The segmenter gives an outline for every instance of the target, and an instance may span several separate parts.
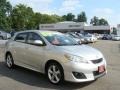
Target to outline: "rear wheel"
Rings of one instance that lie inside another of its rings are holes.
[[[6,56],[6,60],[5,61],[8,68],[13,68],[14,64],[13,58],[11,54],[7,54]]]
[[[47,76],[49,81],[53,84],[59,84],[64,80],[64,76],[62,68],[59,64],[55,63],[51,63],[48,65],[47,72]]]
[[[0,40],[3,40],[3,38],[4,37],[0,36]]]

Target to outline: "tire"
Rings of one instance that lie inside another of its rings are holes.
[[[3,40],[3,38],[4,37],[0,36],[0,40]]]
[[[14,63],[13,58],[11,54],[7,54],[5,60],[6,66],[9,68],[13,68],[14,67]]]
[[[64,75],[63,70],[61,66],[62,65],[60,65],[57,63],[50,63],[47,68],[47,72],[46,72],[48,80],[53,84],[57,85],[58,84],[62,83],[64,80]]]

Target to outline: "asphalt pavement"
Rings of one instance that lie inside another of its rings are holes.
[[[84,83],[76,83],[64,82],[63,84],[59,85],[54,85],[48,82],[47,77],[46,79],[45,75],[20,67],[17,66],[15,69],[9,69],[5,66],[3,56],[4,49],[4,45],[6,41],[0,41],[0,90],[50,90],[54,89],[65,90],[71,90],[75,89],[82,90],[120,90],[120,41],[102,41],[102,40],[93,44],[89,44],[89,45],[98,49],[103,53],[107,61],[108,66],[107,67],[108,72],[106,76],[103,77],[98,79],[95,81]]]

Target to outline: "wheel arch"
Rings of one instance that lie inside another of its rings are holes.
[[[3,38],[4,40],[3,36],[0,36],[2,40]]]
[[[7,51],[5,54],[5,60],[8,54],[12,55],[10,51]]]
[[[48,66],[50,63],[56,63],[61,66],[61,68],[63,72],[64,75],[64,70],[62,65],[56,60],[50,59],[52,60],[48,60],[45,64],[44,70],[45,72],[46,73]]]

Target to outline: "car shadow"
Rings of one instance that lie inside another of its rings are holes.
[[[89,85],[95,81],[84,83],[77,83],[65,82],[62,84],[58,85],[54,85],[52,84],[48,81],[46,76],[40,73],[30,70],[17,66],[13,69],[11,69],[7,68],[5,64],[3,63],[5,62],[0,62],[0,77],[2,77],[2,76],[10,78],[21,83],[23,83],[29,85],[38,87],[43,88],[50,89],[54,89],[67,90],[65,89],[70,90],[80,88],[82,88]]]

